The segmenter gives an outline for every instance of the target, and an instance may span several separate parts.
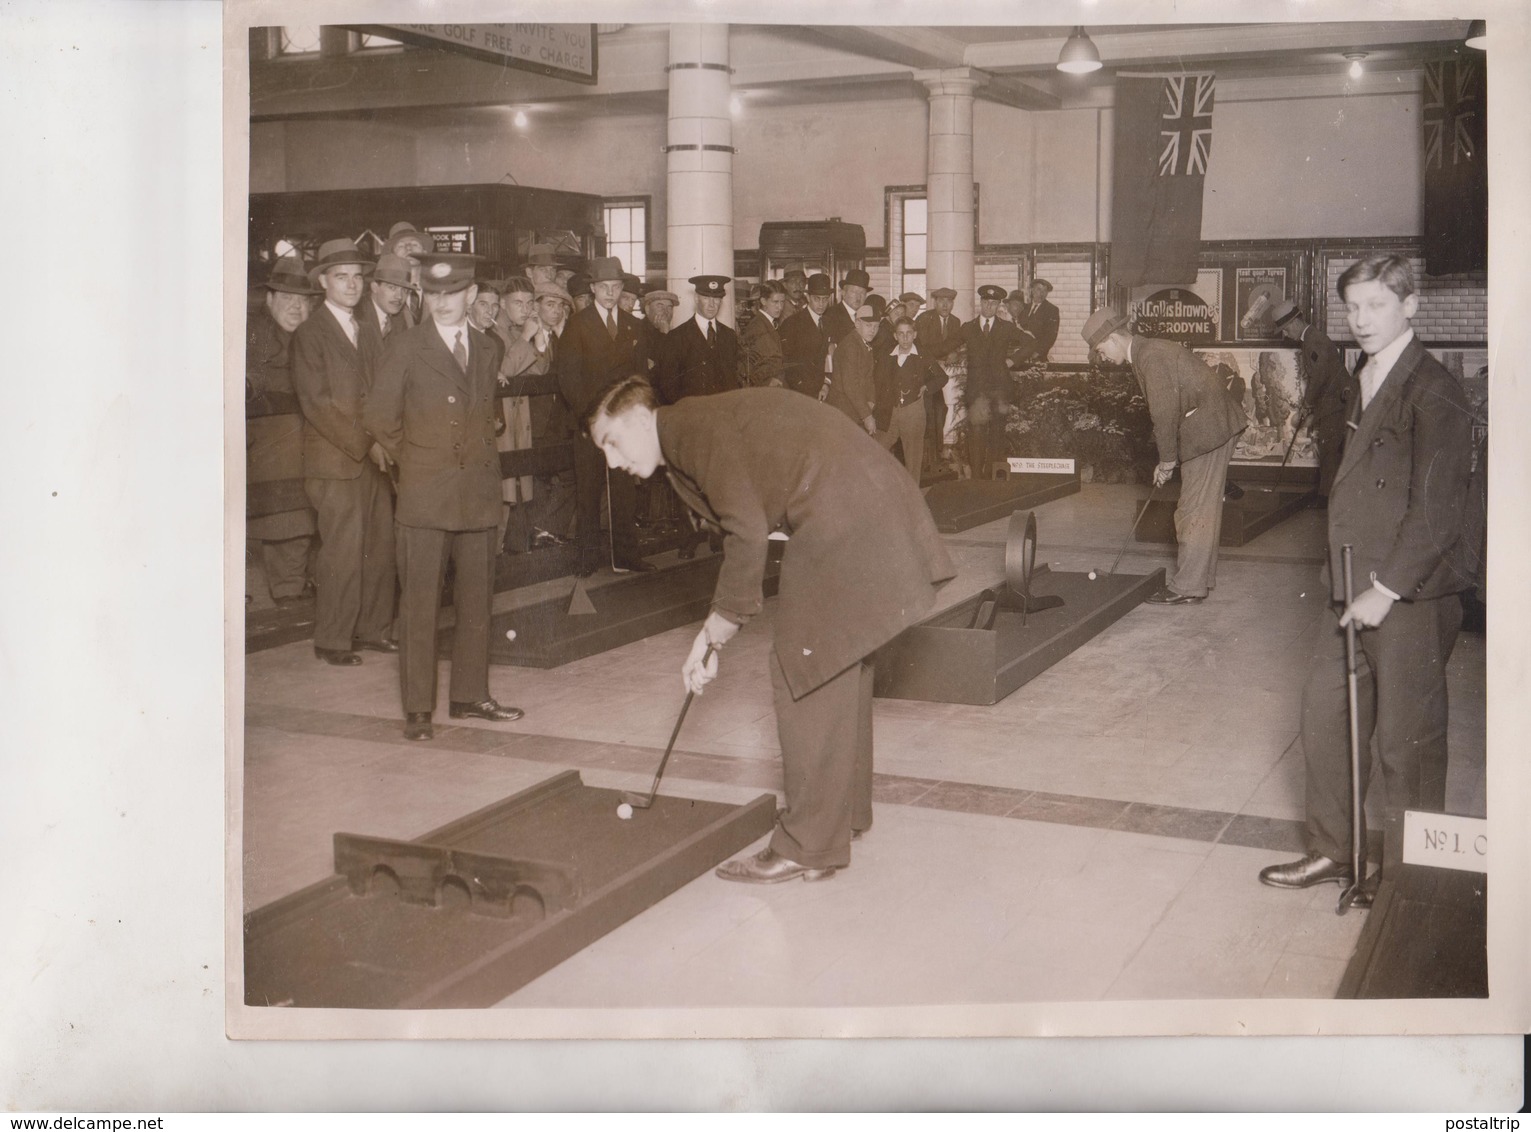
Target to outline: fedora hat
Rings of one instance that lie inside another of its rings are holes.
[[[1300,311],[1296,304],[1290,299],[1283,299],[1272,308],[1270,315],[1273,325],[1279,328],[1292,319],[1300,316]]]
[[[357,265],[361,267],[364,274],[370,274],[374,268],[374,262],[357,248],[352,240],[345,238],[336,238],[328,241],[321,245],[317,258],[308,268],[308,277],[311,284],[317,284],[318,277],[329,268],[342,265]]]
[[[411,286],[411,259],[387,251],[379,257],[372,277],[375,282],[385,282],[406,287]]]
[[[521,266],[560,266],[554,254],[553,245],[544,243],[532,245],[528,250],[526,262]]]
[[[623,281],[624,274],[619,257],[599,257],[590,261],[589,270],[587,278],[589,283],[604,282],[619,282]]]
[[[1081,330],[1081,335],[1091,348],[1095,348],[1114,332],[1125,329],[1129,324],[1126,316],[1110,307],[1102,307],[1089,316]]]
[[[288,255],[279,258],[273,265],[271,273],[264,285],[267,290],[304,295],[311,295],[315,293],[300,257],[296,255]]]
[[[1037,277],[1032,280],[1031,286],[1043,286],[1048,294],[1054,289],[1050,281],[1044,278]]]
[[[859,268],[848,270],[841,280],[841,286],[858,286],[863,288],[870,289],[870,280],[867,272]]]
[[[421,244],[424,251],[429,252],[434,250],[435,245],[433,237],[416,229],[412,223],[405,221],[400,221],[391,226],[387,240],[383,243],[383,251],[397,254],[397,246],[399,242],[407,238],[413,238]]]
[[[548,297],[560,300],[572,311],[573,305],[573,298],[566,289],[556,284],[541,283],[537,285],[534,294],[534,300],[541,300]]]

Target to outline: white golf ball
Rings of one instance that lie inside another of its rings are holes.
[[[1093,569],[1089,571],[1088,576],[1089,580],[1097,580],[1097,572]]]
[[[620,819],[625,820],[629,820],[633,814],[633,809],[630,804],[622,803],[617,807],[617,813]]]
[[[513,628],[506,631],[506,638],[509,640],[515,640],[517,637],[517,633]]]

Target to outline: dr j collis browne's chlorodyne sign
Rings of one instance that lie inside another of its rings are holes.
[[[346,25],[356,29],[420,46],[446,49],[491,62],[590,84],[597,82],[597,37],[595,24],[440,24]]]

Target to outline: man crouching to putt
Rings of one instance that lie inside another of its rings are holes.
[[[437,690],[436,630],[440,591],[448,555],[455,563],[454,605],[456,618],[451,666],[450,715],[507,722],[522,718],[522,710],[497,704],[488,693],[489,634],[497,528],[501,510],[501,478],[494,428],[499,410],[496,348],[487,335],[469,326],[465,316],[478,291],[473,282],[475,256],[441,254],[421,256],[421,285],[428,317],[412,328],[391,334],[363,410],[363,424],[399,467],[395,541],[400,582],[399,661],[406,739],[427,740],[433,738],[432,716]]]
[[[786,804],[767,848],[716,870],[722,879],[752,883],[826,879],[849,864],[851,839],[872,823],[872,653],[932,609],[938,584],[956,573],[922,496],[899,462],[843,413],[788,389],[765,387],[734,390],[658,408],[653,386],[633,376],[604,393],[585,422],[610,466],[645,479],[663,464],[679,497],[697,514],[724,531],[723,558],[712,607],[681,670],[686,689],[699,693],[718,673],[716,655],[704,665],[705,650],[722,648],[761,607],[769,534],[776,529],[790,534],[781,562],[771,673],[783,765]]]

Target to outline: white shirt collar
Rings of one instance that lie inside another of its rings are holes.
[[[434,319],[431,320],[436,329],[449,351],[453,350],[459,333],[462,333],[465,349],[471,349],[469,342],[470,323],[465,317],[463,322],[455,326],[445,326]]]
[[[325,304],[349,337],[350,329],[354,324],[355,314],[354,308],[344,308],[326,299]]]
[[[919,354],[917,344],[911,346],[908,355],[915,356]],[[900,355],[901,351],[896,345],[890,356],[896,357]]]
[[[1375,355],[1368,358],[1367,364],[1363,369],[1363,406],[1370,402],[1385,381],[1403,351],[1414,338],[1412,327],[1408,327],[1390,343]]]
[[[693,316],[693,321],[696,323],[704,337],[706,336],[710,322],[715,322],[715,320],[708,320],[698,313]]]

